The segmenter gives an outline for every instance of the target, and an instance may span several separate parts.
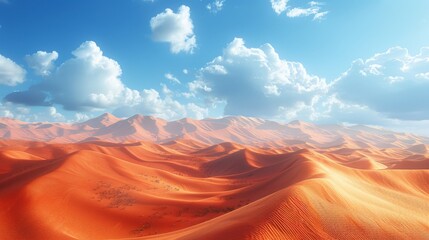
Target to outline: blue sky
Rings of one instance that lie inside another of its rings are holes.
[[[0,0],[0,115],[31,121],[77,121],[109,111],[123,117],[139,113],[168,119],[218,117],[225,115],[244,115],[286,121],[297,119],[321,123],[344,123],[376,125],[428,135],[429,117],[429,105],[425,97],[429,89],[429,51],[423,47],[429,46],[429,1],[343,0],[310,1],[300,0],[257,0],[253,1],[231,0],[155,1],[133,0],[54,0]]]

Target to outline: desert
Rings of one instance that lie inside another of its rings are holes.
[[[3,137],[0,143],[0,194],[1,220],[0,233],[8,239],[217,239],[221,237],[230,239],[426,239],[429,233],[429,168],[428,139],[414,135],[389,132],[382,129],[336,126],[320,126],[303,122],[294,122],[287,124],[274,124],[261,119],[238,117],[202,120],[183,119],[172,123],[151,117],[137,116],[127,119],[112,119],[112,115],[106,114],[81,124],[39,124],[18,122],[3,118]],[[116,127],[133,130],[127,135],[114,135]],[[275,132],[278,138],[271,142],[264,139],[274,137]],[[94,132],[103,132],[103,141]],[[169,125],[176,127],[172,132]],[[158,140],[152,138],[156,133]]]

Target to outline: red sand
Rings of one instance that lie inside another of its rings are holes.
[[[161,145],[150,142],[116,143],[97,142],[54,144],[7,140],[0,141],[0,239],[106,239],[125,238],[148,239],[429,239],[429,169],[425,144],[415,143],[415,147],[409,146],[389,148],[376,148],[371,142],[363,149],[351,148],[349,139],[338,146],[327,148],[298,149],[278,141],[259,147],[233,143],[213,145],[190,139],[167,141]],[[88,126],[99,126],[92,121]]]

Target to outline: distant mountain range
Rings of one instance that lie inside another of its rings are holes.
[[[208,144],[217,144],[223,142],[231,142],[264,147],[265,144],[270,147],[290,145],[305,148],[326,148],[330,147],[363,148],[371,147],[382,148],[407,148],[421,152],[427,151],[425,144],[429,144],[429,138],[407,133],[399,133],[383,129],[361,125],[350,126],[336,125],[317,125],[300,121],[295,121],[285,124],[253,117],[231,116],[218,119],[210,119],[197,120],[186,118],[175,121],[168,121],[150,116],[135,115],[125,119],[118,118],[108,112],[97,117],[81,123],[30,123],[8,118],[0,118],[0,137],[5,140],[7,139],[64,143],[97,141],[120,142],[147,141],[158,143],[164,143],[177,140],[191,140]]]

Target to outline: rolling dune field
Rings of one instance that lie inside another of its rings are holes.
[[[19,139],[4,138],[0,142],[0,232],[2,239],[302,239],[429,239],[429,156],[427,139],[412,135],[391,133],[384,130],[325,126],[324,128],[300,122],[287,125],[298,137],[264,141],[274,134],[273,126],[255,119],[234,119],[235,123],[210,125],[202,121],[191,123],[187,119],[174,139],[164,126],[154,127],[164,139],[157,141],[150,139],[138,141],[129,139],[121,143],[114,139],[87,139],[86,133],[75,133],[73,137],[54,137],[61,129],[77,127],[58,124],[53,134],[42,133],[51,141],[43,142],[23,138]],[[83,128],[99,131],[125,120],[107,121],[97,119]],[[7,125],[12,135],[25,136],[23,130],[39,134],[25,123],[20,123],[20,128]],[[134,125],[138,131],[133,134],[147,135],[147,122]],[[260,141],[248,142],[247,134],[260,133]],[[354,138],[347,135],[347,131],[357,131]],[[70,141],[77,136],[87,140]]]

